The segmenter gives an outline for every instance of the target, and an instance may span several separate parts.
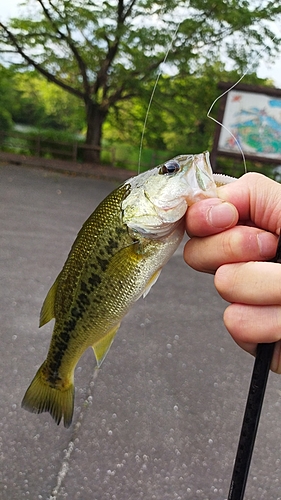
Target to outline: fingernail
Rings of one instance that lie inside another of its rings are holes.
[[[211,206],[207,213],[207,218],[212,226],[216,228],[221,228],[219,229],[225,228],[225,229],[233,225],[237,222],[238,217],[237,212],[234,206],[227,202],[221,202],[223,203]]]
[[[272,258],[272,241],[271,241],[269,233],[263,232],[261,232],[257,234],[257,240],[259,248],[260,255],[263,259],[267,259]]]

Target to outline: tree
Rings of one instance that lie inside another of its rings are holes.
[[[222,48],[241,67],[255,51],[262,50],[272,54],[280,42],[277,38],[271,43],[273,36],[268,26],[267,20],[280,20],[281,6],[280,1],[266,0],[259,2],[244,0],[192,0],[188,1],[172,0],[99,0],[25,0],[29,10],[24,18],[13,19],[7,24],[0,22],[1,31],[0,35],[1,49],[16,64],[21,64],[22,68],[33,68],[48,80],[83,101],[87,123],[86,144],[96,149],[88,149],[87,159],[99,163],[99,157],[103,125],[110,110],[123,101],[144,94],[150,86],[145,83],[153,81],[172,38],[173,40],[167,58],[169,73],[180,73],[182,78],[195,72],[205,59],[217,58]]]
[[[233,83],[238,81],[242,74],[237,71],[227,71],[221,62],[202,64],[199,71],[184,78],[180,75],[172,77],[163,76],[159,79],[144,131],[144,145],[149,148],[165,150],[169,156],[186,153],[199,153],[212,147],[216,123],[207,116],[210,106],[222,92],[218,87],[218,82],[230,82],[229,86]],[[121,102],[109,113],[104,132],[104,136],[108,140],[125,142],[139,146],[147,107],[141,97],[127,102]],[[257,85],[272,85],[272,81],[258,78],[255,73],[247,73],[242,82]],[[212,111],[211,116],[216,117],[220,102],[219,100]],[[153,92],[151,87],[149,93]]]

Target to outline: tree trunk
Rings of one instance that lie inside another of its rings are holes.
[[[102,127],[104,122],[107,115],[107,111],[105,111],[91,101],[86,104],[87,118],[87,129],[86,140],[85,144],[88,148],[86,146],[84,153],[84,161],[89,162],[95,164],[100,164],[101,147],[102,131]]]

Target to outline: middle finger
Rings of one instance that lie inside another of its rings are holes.
[[[280,264],[269,262],[247,262],[245,263],[238,263],[221,266],[217,271],[215,277],[215,286],[222,297],[228,302],[252,305],[281,305],[281,268]]]

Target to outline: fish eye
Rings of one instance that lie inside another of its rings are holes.
[[[166,174],[171,175],[180,170],[180,166],[178,162],[175,160],[170,160],[161,166],[159,170],[159,174]]]

